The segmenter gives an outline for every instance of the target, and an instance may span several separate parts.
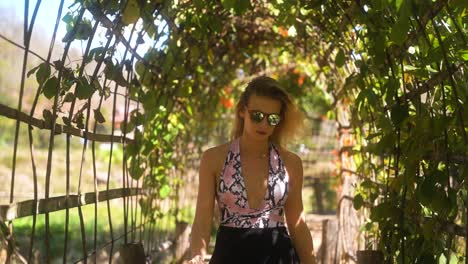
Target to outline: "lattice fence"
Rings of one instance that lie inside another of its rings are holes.
[[[83,8],[75,8],[74,12],[79,17],[75,27],[64,36],[58,35],[59,27],[69,20],[72,7],[67,11],[63,0],[54,5],[54,10],[47,10],[38,0],[33,7],[25,0],[23,32],[0,33],[0,41],[23,55],[20,69],[1,68],[0,71],[20,76],[8,96],[16,101],[4,101],[0,106],[0,123],[12,125],[1,131],[3,135],[12,134],[13,139],[2,145],[2,162],[0,200],[0,220],[1,228],[0,261],[37,262],[106,262],[118,259],[133,258],[144,250],[148,256],[156,256],[160,262],[169,258],[166,251],[174,247],[177,209],[187,207],[179,194],[180,182],[170,182],[170,188],[174,190],[166,199],[146,199],[154,196],[151,189],[145,188],[144,177],[134,180],[129,173],[126,151],[136,143],[134,132],[128,133],[130,115],[141,108],[138,102],[129,96],[129,89],[122,83],[130,83],[134,76],[129,70],[123,80],[110,80],[102,74],[112,63],[105,60],[105,54],[121,53],[120,61],[132,65],[136,59],[142,59],[138,52],[145,31],[134,26],[131,32],[121,32],[113,28],[105,17],[95,17]],[[56,16],[53,34],[49,37],[33,30],[39,12]],[[80,20],[93,23],[89,39],[81,42],[81,49],[66,38],[77,37],[85,28]],[[31,40],[39,38],[50,43],[47,52],[43,54],[35,49],[35,43]],[[159,209],[158,213],[144,212],[148,204],[155,204]],[[177,178],[182,172],[174,170],[171,178]],[[92,83],[100,90],[87,90]],[[105,42],[104,48],[96,49],[99,42]],[[59,93],[68,93],[59,99]]]

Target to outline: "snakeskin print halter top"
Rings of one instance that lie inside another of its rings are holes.
[[[280,227],[285,226],[284,221],[284,205],[287,200],[289,176],[286,170],[276,147],[271,142],[269,146],[269,162],[267,190],[259,208],[250,208],[247,199],[247,193],[242,173],[239,142],[241,138],[236,138],[231,144],[222,170],[220,175],[219,183],[217,187],[216,196],[221,217],[220,225],[225,226],[241,228],[263,228]]]

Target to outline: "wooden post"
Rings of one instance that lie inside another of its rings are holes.
[[[323,196],[323,188],[321,183],[321,179],[319,179],[315,178],[313,182],[313,187],[316,200],[317,209],[317,213],[322,214],[324,213]]]
[[[183,263],[183,261],[187,259],[190,255],[190,238],[191,228],[188,222],[176,222],[176,227],[175,236],[174,243],[175,241],[174,250],[174,262],[177,263]]]
[[[322,221],[322,239],[318,254],[317,255],[317,259],[320,263],[324,264],[329,263],[338,263],[341,257],[341,252],[339,244],[340,242],[338,238],[338,221],[335,217],[335,219],[326,219]]]

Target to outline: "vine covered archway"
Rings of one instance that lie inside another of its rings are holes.
[[[276,77],[295,98],[310,119],[327,118],[336,120],[339,125],[340,147],[339,175],[344,185],[339,200],[340,232],[343,261],[357,261],[356,249],[380,249],[389,262],[431,263],[443,259],[466,259],[467,209],[467,109],[468,88],[466,75],[468,11],[466,1],[371,0],[367,1],[213,1],[116,1],[78,0],[65,11],[62,0],[56,17],[67,26],[66,36],[56,36],[64,46],[59,59],[52,59],[52,44],[46,57],[39,55],[39,64],[28,65],[29,57],[36,57],[31,37],[37,12],[41,12],[41,1],[25,4],[24,41],[14,44],[24,49],[22,78],[16,105],[1,105],[1,116],[16,120],[10,187],[9,211],[15,202],[15,167],[21,124],[27,124],[32,167],[35,168],[33,127],[48,130],[48,154],[43,185],[39,184],[34,170],[34,203],[51,204],[50,185],[57,134],[63,133],[68,166],[71,160],[72,136],[83,137],[82,157],[90,147],[95,161],[95,142],[109,142],[111,157],[117,142],[122,150],[122,191],[118,197],[134,197],[124,199],[124,215],[132,215],[130,227],[146,218],[150,226],[162,217],[160,201],[174,193],[183,181],[183,177],[175,177],[174,171],[183,172],[192,157],[187,153],[198,153],[206,142],[225,138],[229,127],[228,114],[241,88],[254,76],[266,74]],[[66,188],[61,209],[67,210],[73,206],[80,208],[86,198],[79,184],[75,193]],[[15,252],[12,217],[2,215],[3,237],[11,255]],[[23,98],[28,77],[35,77],[34,94],[25,108]],[[88,193],[89,203],[98,203],[100,197],[113,195],[108,183],[104,194],[97,188]],[[29,215],[44,214],[46,238],[50,235],[48,215],[51,209],[31,207]],[[67,57],[73,43],[80,43],[83,48],[82,57],[73,62]],[[119,104],[123,112],[121,126],[116,128]],[[35,234],[33,228],[29,256],[31,260]],[[38,184],[44,187],[44,197],[38,197]],[[98,133],[99,126],[107,126],[107,134]],[[67,166],[65,180],[75,173]],[[85,260],[87,245],[82,234]],[[349,222],[346,216],[364,221]],[[46,239],[46,260],[50,245]],[[138,202],[141,216],[135,215]],[[108,204],[108,220],[113,218]],[[102,110],[107,102],[111,111]],[[99,32],[106,32],[100,39]]]

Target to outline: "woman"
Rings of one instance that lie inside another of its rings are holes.
[[[295,154],[283,148],[281,143],[295,134],[302,122],[302,116],[288,95],[273,78],[266,77],[257,77],[250,82],[241,96],[236,108],[236,117],[232,141],[205,151],[201,159],[199,175],[199,186],[196,213],[192,229],[191,248],[192,258],[189,263],[203,263],[209,241],[214,209],[214,201],[217,200],[220,213],[220,225],[218,229],[215,248],[210,263],[216,264],[279,263],[287,264],[298,263],[310,264],[315,262],[311,235],[304,219],[303,206],[301,194],[303,181],[303,172],[301,159]]]

